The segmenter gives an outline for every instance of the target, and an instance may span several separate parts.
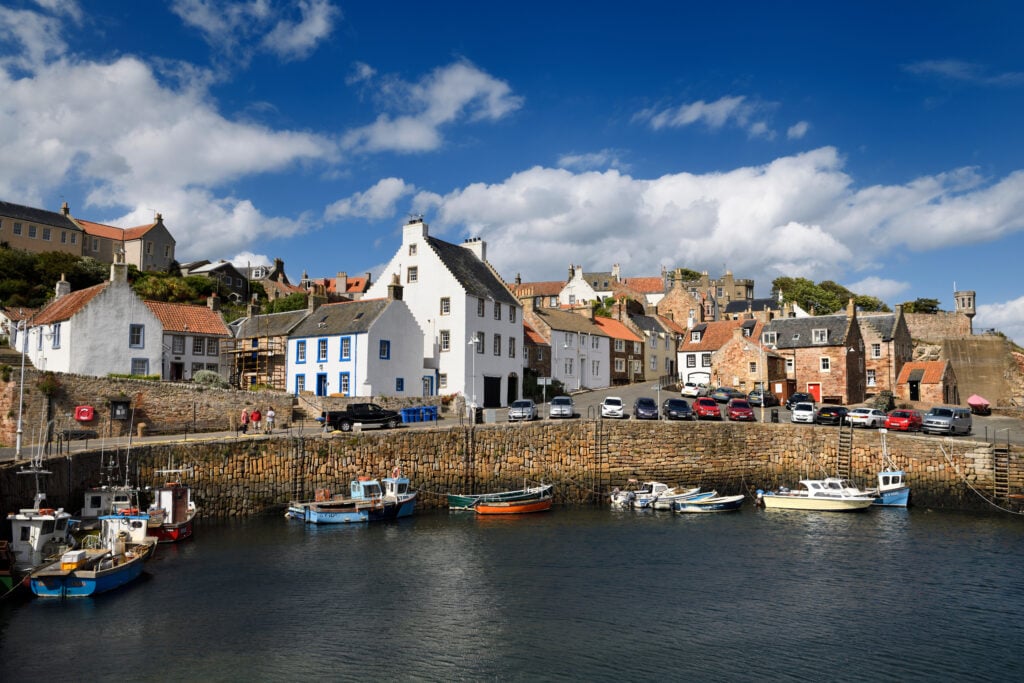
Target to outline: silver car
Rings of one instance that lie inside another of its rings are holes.
[[[515,400],[508,409],[508,421],[531,421],[537,418],[535,402],[529,399]]]
[[[574,403],[572,398],[568,396],[556,396],[551,401],[549,405],[549,418],[570,418],[574,417],[575,413]]]

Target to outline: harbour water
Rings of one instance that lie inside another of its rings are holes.
[[[914,509],[841,514],[745,509],[735,514],[699,515],[622,511],[582,507],[516,518],[478,518],[469,513],[424,513],[399,522],[360,526],[315,527],[273,516],[231,524],[198,526],[194,541],[160,548],[140,584],[98,598],[59,602],[29,600],[0,606],[0,675],[5,681],[124,680],[424,680],[439,681],[634,680],[905,681],[1020,680],[1024,673],[1024,522],[1015,516],[979,516]]]

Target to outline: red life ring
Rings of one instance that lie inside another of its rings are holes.
[[[400,467],[396,465],[393,469],[392,472],[392,478],[398,478],[401,476],[401,472]]]
[[[42,515],[53,515],[55,514],[55,510],[51,508],[43,508],[38,511]]]

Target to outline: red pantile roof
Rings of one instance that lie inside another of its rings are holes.
[[[595,316],[594,321],[609,337],[616,339],[622,339],[628,341],[639,342],[643,340],[633,332],[620,321],[608,317]]]
[[[231,336],[219,313],[205,306],[176,303],[160,302],[146,300],[145,304],[156,316],[160,320],[165,332],[187,332],[196,334]]]
[[[547,345],[548,341],[543,336],[530,326],[524,322],[524,336],[527,341],[540,345]]]
[[[714,321],[695,326],[690,332],[686,334],[684,340],[679,349],[680,352],[714,351],[720,348],[733,337],[733,330],[741,327],[745,321],[738,320],[736,321],[729,320],[725,321]],[[700,341],[696,342],[691,341],[692,332],[703,327]],[[759,332],[761,323],[759,322],[752,333],[750,339],[758,340],[760,336]]]
[[[144,235],[156,225],[156,223],[124,229],[116,227],[76,218],[74,222],[78,223],[86,234],[118,241],[128,241],[141,238]]]
[[[924,373],[920,381],[924,384],[937,384],[941,383],[948,361],[912,361],[904,364],[897,380],[897,384],[904,384],[908,382],[911,374],[914,370],[919,370]]]
[[[623,278],[622,282],[634,290],[645,294],[660,293],[665,291],[665,283],[662,277],[630,277],[628,278]]]
[[[51,302],[43,308],[31,320],[31,325],[51,324],[68,320],[89,303],[92,299],[106,288],[111,283],[106,282],[67,294]]]
[[[539,296],[557,296],[567,284],[563,281],[540,281],[536,282],[525,282],[518,284],[509,285],[509,289],[516,297]]]

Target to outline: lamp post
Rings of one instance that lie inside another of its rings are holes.
[[[16,441],[15,460],[21,460],[22,450],[23,418],[23,404],[25,361],[25,357],[27,354],[27,328],[24,320],[19,322],[18,327],[21,331],[21,344],[22,348],[20,386],[19,393],[19,404],[17,425],[16,432]]]

